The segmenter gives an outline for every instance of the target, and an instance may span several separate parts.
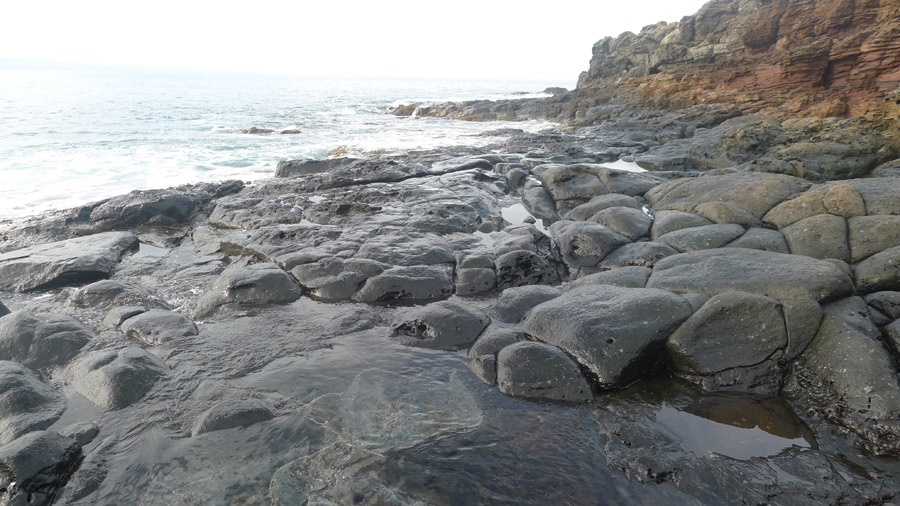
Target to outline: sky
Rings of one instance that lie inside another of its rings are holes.
[[[593,43],[605,36],[613,36],[661,21],[675,21],[698,10],[706,0],[545,1],[539,2],[471,0],[444,2],[393,0],[363,2],[342,0],[297,1],[161,0],[146,2],[95,0],[4,1],[0,23],[0,59],[33,59],[62,62],[291,74],[315,77],[380,77],[502,79],[573,81],[587,68]]]

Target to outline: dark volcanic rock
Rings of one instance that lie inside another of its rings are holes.
[[[0,317],[4,316],[10,313],[10,311],[1,301],[0,303]]]
[[[221,306],[228,304],[248,305],[291,302],[297,300],[302,294],[302,290],[289,275],[273,263],[261,263],[242,267],[227,269],[220,277],[215,280],[208,291],[198,300],[193,313],[194,318],[200,318],[209,315]]]
[[[546,284],[551,284],[559,281],[559,274],[555,266],[542,256],[530,251],[519,250],[503,254],[497,257],[495,264],[497,275],[497,285],[499,289],[529,285]]]
[[[859,437],[864,447],[877,454],[899,455],[900,448],[900,387],[894,362],[880,342],[864,333],[839,313],[840,308],[826,308],[826,313],[818,332],[809,347],[796,363],[785,385],[785,395],[799,406],[833,422]]]
[[[689,212],[670,210],[659,210],[654,212],[654,221],[651,230],[651,239],[654,240],[661,236],[677,230],[714,224],[708,219]]]
[[[568,265],[572,268],[595,267],[610,253],[620,246],[631,242],[627,237],[600,224],[584,222],[558,221],[551,226],[550,231],[560,248],[560,252]]]
[[[884,291],[870,294],[865,297],[865,302],[893,320],[900,318],[900,291]]]
[[[0,359],[17,361],[35,369],[63,365],[73,358],[96,335],[92,330],[71,316],[51,313],[33,313],[25,311],[18,311],[0,319]]]
[[[502,322],[517,323],[524,317],[527,312],[537,305],[557,297],[562,293],[558,288],[539,285],[529,285],[525,286],[508,288],[503,291],[499,299],[485,310],[487,314]]]
[[[564,286],[563,289],[567,291],[572,289],[595,285],[609,285],[627,288],[644,288],[652,272],[652,268],[640,266],[627,266],[588,275],[578,279]]]
[[[60,417],[66,408],[66,401],[64,396],[42,381],[29,369],[15,362],[0,361],[0,445],[5,444],[31,431],[46,429]]]
[[[847,222],[844,218],[828,214],[821,214],[801,220],[786,227],[781,230],[793,254],[808,256],[821,259],[829,258],[841,260],[846,262],[850,262],[850,251],[848,240]]]
[[[197,327],[191,319],[177,312],[165,310],[153,310],[142,312],[125,320],[120,326],[121,331],[130,337],[136,338],[152,345],[161,345],[182,337],[195,336],[199,333]]]
[[[686,252],[717,248],[721,247],[744,234],[744,228],[735,224],[715,224],[672,231],[656,238],[658,242],[665,244],[681,252]]]
[[[0,448],[0,482],[2,482],[2,497],[4,504],[50,504],[58,491],[64,484],[77,465],[81,454],[81,447],[74,439],[49,431],[38,431],[26,435]]]
[[[607,269],[615,269],[628,266],[653,267],[660,259],[680,253],[679,251],[668,245],[657,242],[639,242],[621,246],[606,256],[599,265],[600,268]]]
[[[369,278],[354,296],[353,300],[364,302],[382,302],[406,300],[415,301],[424,301],[438,299],[447,297],[453,293],[452,267],[448,266],[434,265],[421,265],[423,266],[397,267],[386,270],[380,274]]]
[[[726,292],[712,297],[705,304],[670,335],[667,344],[678,374],[688,378],[709,391],[732,390],[774,395],[779,391],[784,373],[782,358],[788,346],[788,335],[781,305],[776,300],[763,296],[741,292]]]
[[[635,198],[627,195],[617,194],[605,194],[593,198],[585,204],[581,204],[564,215],[563,219],[574,221],[587,221],[599,212],[612,207],[625,207],[640,210],[642,206]]]
[[[91,307],[103,309],[115,306],[138,305],[161,307],[165,307],[164,303],[151,295],[149,291],[142,286],[115,280],[102,280],[78,289],[70,296],[68,302],[73,305],[81,307]]]
[[[508,395],[527,398],[576,402],[589,402],[593,397],[590,385],[581,372],[578,364],[557,347],[535,342],[519,342],[503,348],[497,355],[497,384],[501,392]]]
[[[655,371],[663,360],[665,340],[672,331],[693,312],[688,302],[679,296],[662,290],[622,288],[605,285],[579,287],[534,308],[523,323],[523,330],[534,339],[558,346],[578,361],[587,371],[601,389],[621,388]]]
[[[810,298],[815,300],[832,299],[853,293],[853,284],[847,275],[832,263],[796,255],[789,255],[765,251],[739,248],[724,248],[685,253],[665,258],[658,262],[647,284],[647,288],[658,288],[679,293],[700,293],[712,296],[723,292],[740,291],[764,295],[780,300],[788,300]]]
[[[864,293],[891,290],[900,290],[900,245],[874,255],[855,266],[854,272],[857,288]]]
[[[373,260],[358,258],[349,259],[333,258],[323,258],[317,262],[299,265],[293,268],[290,273],[316,298],[327,301],[347,300],[355,293],[366,280],[381,273],[391,266]]]
[[[139,348],[129,347],[118,350],[106,350],[93,352],[76,361],[67,368],[66,374],[68,382],[73,385],[74,389],[102,409],[108,411],[121,409],[141,399],[154,385],[158,380],[166,375],[167,368],[158,358]]]
[[[137,248],[139,239],[133,234],[128,232],[108,232],[95,235],[35,246],[2,254],[0,258],[0,290],[9,290],[22,291],[47,289],[72,284],[86,283],[107,278],[118,263],[125,252]]]
[[[654,219],[647,215],[643,210],[630,207],[611,207],[602,210],[590,217],[589,221],[600,223],[608,228],[625,236],[632,240],[636,240],[649,235],[649,231]]]
[[[453,301],[442,301],[398,313],[391,325],[391,334],[398,337],[402,343],[410,346],[440,349],[456,349],[467,346],[474,342],[491,321],[482,311],[473,307]]]
[[[279,161],[276,168],[275,177],[283,178],[334,171],[350,164],[356,160],[352,158],[341,157],[321,160],[293,160]]]
[[[240,191],[244,186],[243,182],[234,180],[217,183],[201,183],[160,190],[140,190],[110,199],[94,209],[90,215],[90,222],[99,230],[109,230],[143,226],[172,226],[185,224],[198,213],[205,210],[206,206],[214,199]]]
[[[782,233],[769,229],[754,227],[746,231],[742,236],[727,244],[725,247],[734,247],[770,251],[780,253],[790,253],[787,243]]]

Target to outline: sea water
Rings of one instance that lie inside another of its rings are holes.
[[[539,90],[568,83],[550,82],[358,79],[326,79],[297,77],[109,68],[77,69],[0,69],[0,218],[13,218],[87,203],[138,189],[161,188],[186,183],[232,179],[251,181],[272,177],[277,161],[286,159],[323,158],[336,148],[346,147],[352,153],[378,150],[393,151],[454,145],[478,145],[497,140],[477,134],[511,125],[505,122],[480,123],[431,118],[399,118],[388,113],[398,104],[542,96]],[[548,122],[518,122],[513,126],[532,132],[551,127]],[[273,134],[248,134],[241,131],[252,128],[275,130]],[[301,130],[299,134],[281,135],[283,130]]]

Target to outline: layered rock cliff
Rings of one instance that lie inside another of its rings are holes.
[[[694,15],[669,24],[663,22],[646,27],[637,34],[627,32],[615,38],[607,37],[594,44],[589,70],[580,75],[578,87],[582,94],[608,97],[615,101],[637,100],[664,107],[679,107],[701,103],[735,104],[744,112],[761,112],[778,116],[839,116],[875,115],[882,112],[882,103],[900,84],[900,3],[895,0],[712,0]]]

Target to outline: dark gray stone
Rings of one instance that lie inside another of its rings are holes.
[[[705,391],[729,390],[775,395],[780,388],[784,371],[777,363],[789,343],[781,306],[777,301],[768,297],[742,292],[726,292],[712,297],[668,337],[667,346],[678,374],[698,383]]]
[[[654,240],[661,236],[674,231],[688,228],[699,227],[713,224],[710,220],[692,213],[682,211],[670,210],[660,210],[654,212],[654,221],[651,230],[650,238]]]
[[[62,435],[72,438],[82,447],[93,441],[100,432],[100,427],[94,423],[90,422],[83,422],[67,426],[58,432]]]
[[[177,312],[165,310],[151,310],[126,319],[120,326],[121,331],[130,337],[139,339],[151,345],[158,345],[165,344],[172,340],[185,337],[198,335],[198,329],[192,320]]]
[[[320,160],[287,160],[279,161],[276,167],[275,177],[282,178],[321,173],[335,171],[351,163],[356,159],[343,157]]]
[[[528,285],[551,284],[559,281],[559,274],[555,266],[543,256],[531,251],[520,250],[506,253],[498,256],[495,262],[495,268],[497,275],[497,283],[498,289],[503,289]]]
[[[527,398],[573,402],[589,402],[593,397],[590,385],[581,372],[577,363],[557,347],[535,342],[519,342],[503,348],[498,354],[496,363],[497,371],[497,384],[501,392],[508,395]]]
[[[309,291],[311,296],[324,301],[336,301],[349,299],[366,280],[381,273],[391,266],[372,260],[358,258],[344,259],[332,257],[322,259],[314,263],[298,265],[291,270],[291,274]]]
[[[617,194],[605,194],[593,198],[585,204],[581,204],[564,215],[563,219],[574,221],[587,221],[599,212],[608,208],[617,207],[623,207],[641,210],[642,206],[635,198],[627,195]]]
[[[608,228],[625,236],[632,240],[636,240],[649,235],[650,228],[653,222],[653,218],[648,215],[641,209],[637,209],[630,207],[612,207],[601,210],[587,220],[589,221],[600,223]]]
[[[875,308],[892,319],[896,319],[900,318],[900,291],[884,291],[870,294],[865,297],[865,301],[871,306]]]
[[[391,323],[391,335],[398,337],[399,341],[409,346],[438,349],[457,349],[468,346],[476,340],[490,323],[490,318],[477,308],[453,301],[442,301],[400,312]]]
[[[615,269],[628,266],[653,267],[657,262],[663,258],[674,255],[680,252],[668,245],[657,242],[637,242],[619,247],[604,258],[598,266],[603,269]]]
[[[124,321],[147,311],[147,309],[143,306],[121,306],[110,309],[102,323],[108,327],[116,328],[120,326]]]
[[[209,315],[221,306],[228,304],[253,305],[292,302],[298,299],[302,294],[302,290],[288,274],[272,263],[262,263],[227,270],[218,278],[214,281],[209,290],[198,300],[193,313],[194,318],[200,318]]]
[[[497,372],[496,368],[497,358],[495,354],[486,354],[471,358],[470,358],[467,364],[470,370],[483,382],[489,385],[496,385]]]
[[[525,319],[522,328],[525,333],[537,340],[558,346],[581,364],[601,389],[621,388],[654,372],[663,362],[665,341],[669,334],[694,311],[683,297],[661,290],[625,288],[602,285],[577,288],[534,308]]]
[[[897,456],[900,450],[900,426],[896,423],[900,415],[900,389],[893,361],[880,342],[858,331],[841,317],[827,310],[818,332],[810,345],[797,362],[784,387],[784,393],[790,400],[809,412],[817,414],[845,428],[857,436],[866,449],[876,454]]]
[[[780,300],[788,300],[809,298],[814,300],[833,299],[853,293],[853,284],[847,275],[831,263],[802,256],[739,248],[723,248],[685,253],[665,258],[658,262],[647,284],[647,288],[657,288],[678,293],[700,293],[712,296],[723,292],[740,291],[764,295]]]
[[[50,504],[60,488],[76,466],[81,455],[81,448],[74,439],[49,431],[37,431],[26,435],[0,448],[0,479],[3,483],[3,504]]]
[[[757,227],[753,227],[746,231],[743,235],[724,246],[763,250],[781,253],[791,253],[786,241],[781,232],[774,230]]]
[[[488,315],[502,322],[517,323],[535,306],[559,296],[562,292],[556,287],[537,285],[528,285],[526,286],[508,288],[503,291],[499,299],[485,310]]]
[[[29,432],[46,429],[60,417],[66,408],[66,399],[62,394],[40,380],[31,370],[16,362],[0,361],[0,445],[5,444]]]
[[[677,230],[658,237],[656,241],[663,243],[681,252],[687,252],[719,248],[744,234],[744,228],[736,224],[716,224]]]
[[[781,230],[793,254],[822,259],[829,258],[838,259],[846,262],[850,262],[850,250],[848,242],[847,222],[844,218],[828,214],[821,214],[801,220],[786,227]]]
[[[900,291],[900,245],[873,255],[855,266],[854,273],[857,289],[862,292],[867,293],[882,291]]]
[[[493,291],[496,287],[497,278],[496,273],[493,268],[468,268],[456,270],[456,293],[459,295],[474,295]]]
[[[848,238],[850,251],[851,263],[857,263],[873,255],[894,247],[900,246],[900,216],[877,215],[852,217],[848,221]]]
[[[468,358],[471,360],[484,355],[495,355],[503,348],[514,343],[525,340],[525,336],[523,332],[511,328],[499,327],[492,325],[486,329],[472,345],[468,352]]]
[[[274,415],[270,409],[259,401],[251,400],[232,400],[224,399],[202,413],[195,422],[191,431],[191,436],[197,436],[205,433],[247,426],[260,422],[272,419]]]
[[[631,242],[627,237],[604,226],[595,223],[585,222],[558,221],[551,226],[550,231],[557,244],[564,259],[569,266],[574,268],[587,267],[595,267],[610,253],[620,246]]]
[[[627,288],[644,288],[648,279],[652,272],[649,267],[633,266],[628,266],[592,274],[580,278],[564,286],[566,291],[587,286],[598,285],[609,285]]]
[[[0,303],[0,317],[4,316],[10,313],[10,311],[1,301]]]
[[[559,218],[553,198],[547,190],[542,186],[533,186],[529,187],[526,183],[526,188],[523,194],[522,201],[528,211],[536,217],[551,220],[555,220]]]
[[[455,264],[456,259],[452,249],[446,241],[437,235],[414,232],[397,232],[379,235],[368,239],[353,257],[368,259],[390,265],[401,266],[436,265],[441,264]]]
[[[159,359],[140,348],[130,347],[117,350],[106,350],[93,352],[76,361],[68,367],[66,373],[69,383],[81,394],[106,412],[121,409],[141,399],[155,384],[158,380],[166,375],[167,368]]]
[[[147,289],[141,286],[116,280],[102,280],[77,289],[69,298],[68,303],[80,307],[90,307],[102,309],[106,309],[116,306],[133,306],[137,305],[161,307],[166,305],[153,297]]]
[[[415,301],[424,301],[438,299],[447,297],[453,293],[452,268],[448,266],[434,265],[421,265],[423,266],[396,267],[386,270],[380,274],[368,279],[353,297],[353,300],[364,302],[383,302],[404,300]]]
[[[119,262],[123,254],[138,247],[138,237],[129,232],[108,232],[104,233],[36,246],[0,254],[0,290],[23,291],[48,289],[66,285],[87,283],[107,278]]]
[[[0,359],[17,361],[36,369],[63,365],[73,358],[96,335],[93,331],[71,316],[51,313],[33,313],[25,311],[19,311],[8,315],[0,319]]]

